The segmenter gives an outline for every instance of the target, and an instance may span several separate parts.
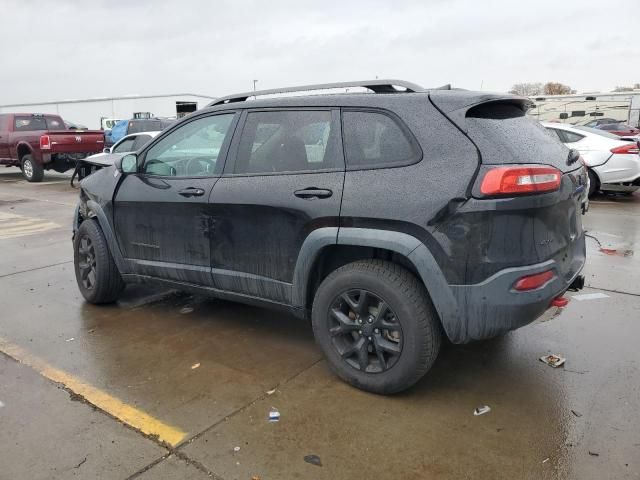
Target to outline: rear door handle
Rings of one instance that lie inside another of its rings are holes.
[[[328,198],[332,196],[332,191],[328,189],[320,189],[313,187],[295,191],[294,194],[297,197],[305,199],[324,198]]]
[[[203,189],[192,187],[188,187],[178,192],[179,194],[180,195],[188,198],[191,197],[195,197],[204,195],[205,191]]]

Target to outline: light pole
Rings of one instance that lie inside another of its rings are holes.
[[[255,93],[256,89],[256,84],[258,80],[256,79],[254,79],[253,82],[253,90]]]

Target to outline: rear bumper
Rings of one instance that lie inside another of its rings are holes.
[[[504,269],[480,283],[472,285],[449,285],[457,304],[458,324],[454,332],[446,331],[452,343],[464,343],[474,340],[482,340],[519,328],[532,322],[542,315],[549,309],[551,301],[565,292],[582,270],[585,262],[585,237],[583,233],[571,246],[572,258],[567,258],[568,253],[556,258],[534,265]],[[536,274],[552,269],[555,274],[554,278],[538,289],[525,292],[520,292],[513,290],[514,283],[523,276]]]

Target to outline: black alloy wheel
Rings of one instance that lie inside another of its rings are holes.
[[[90,238],[86,235],[81,237],[79,241],[78,251],[79,257],[78,267],[80,275],[80,279],[84,287],[88,290],[92,290],[96,283],[97,274],[96,273],[96,257],[95,250]]]
[[[333,346],[341,357],[352,367],[365,373],[382,373],[393,367],[400,357],[403,346],[403,336],[401,326],[395,314],[386,302],[376,294],[364,289],[348,290],[337,296],[332,303],[328,316],[328,328]]]

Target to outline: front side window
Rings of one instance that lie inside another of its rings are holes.
[[[129,137],[124,139],[115,146],[113,147],[112,152],[113,153],[119,153],[132,152],[133,150],[133,145],[135,141],[135,137]]]
[[[255,174],[281,172],[293,172],[331,169],[337,167],[336,143],[336,132],[332,131],[332,115],[330,110],[249,112],[240,140],[234,173],[245,174],[250,173]]]
[[[229,133],[234,113],[202,117],[184,124],[164,137],[149,149],[146,154],[143,172],[149,174],[167,176],[189,177],[196,176],[209,176],[218,174],[222,166],[218,162],[218,156]]]
[[[135,137],[135,141],[133,143],[131,152],[132,151],[137,151],[140,149],[150,141],[152,137],[150,135],[146,134],[140,134]]]
[[[381,168],[409,164],[419,160],[420,154],[417,148],[394,119],[387,115],[381,113],[364,111],[344,111],[343,116],[343,132],[347,169]]]

